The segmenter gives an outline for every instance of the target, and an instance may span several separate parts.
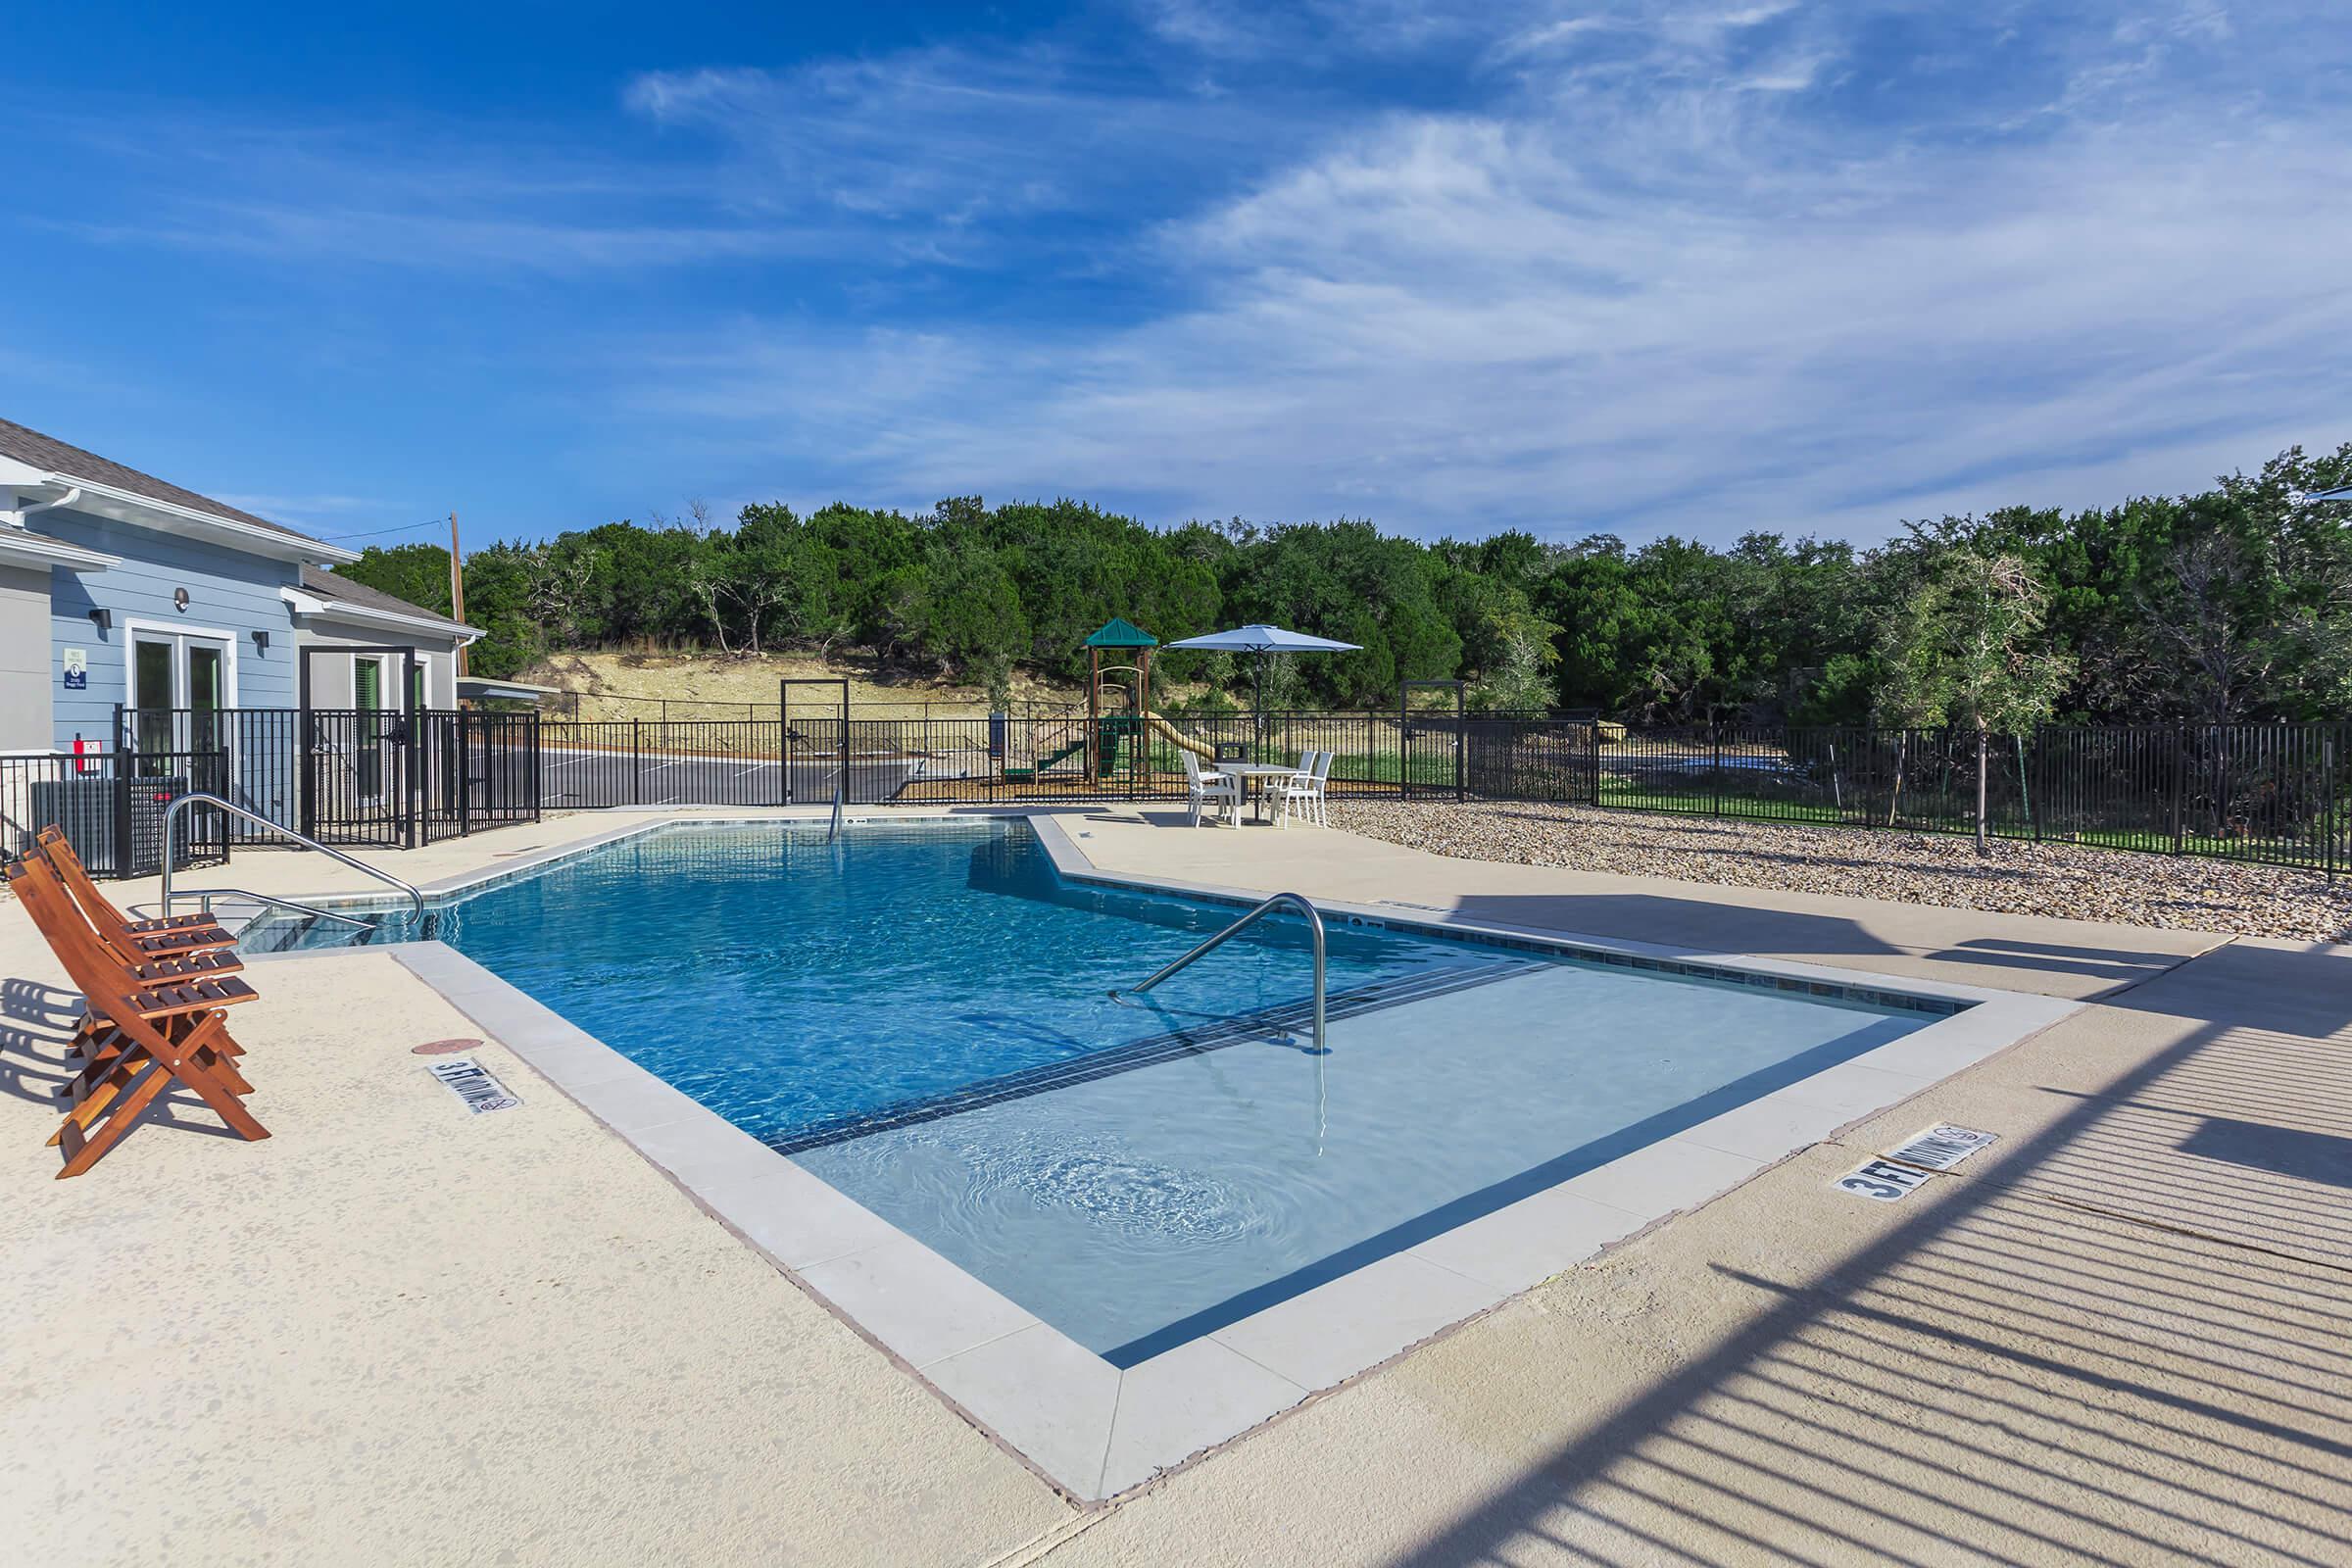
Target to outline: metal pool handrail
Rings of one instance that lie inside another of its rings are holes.
[[[1208,954],[1277,906],[1289,906],[1302,912],[1310,929],[1313,962],[1313,1044],[1318,1056],[1326,1052],[1326,931],[1319,911],[1302,895],[1284,891],[1268,898],[1224,928],[1127,992],[1110,991],[1111,1000],[1125,1002],[1129,997],[1142,995]]]
[[[230,893],[259,902],[364,925],[366,921],[286,899],[230,888],[207,888],[175,894],[172,885],[174,862],[174,834],[177,815],[184,808],[201,804],[229,812],[306,848],[321,854],[409,895],[416,913],[421,918],[424,906],[420,891],[413,884],[209,792],[192,792],[176,796],[166,807],[163,817],[162,913],[171,916],[175,896],[209,900],[214,894]]]

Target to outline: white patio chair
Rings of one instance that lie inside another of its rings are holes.
[[[1221,808],[1231,819],[1238,823],[1241,807],[1241,780],[1221,772],[1203,773],[1197,757],[1190,750],[1180,750],[1179,754],[1186,773],[1191,825],[1198,827],[1201,824],[1204,808]]]
[[[1282,782],[1282,825],[1286,828],[1294,808],[1309,821],[1322,822],[1323,780],[1327,776],[1335,754],[1311,751],[1302,756],[1300,769]]]

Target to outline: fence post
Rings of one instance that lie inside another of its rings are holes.
[[[2185,725],[2177,724],[2175,728],[2175,764],[2172,806],[2173,854],[2180,855],[2184,850],[2183,822],[2185,784]]]
[[[1723,813],[1723,750],[1721,725],[1710,720],[1710,735],[1712,750],[1713,813],[1719,819]]]
[[[2332,882],[2336,871],[2335,850],[2338,828],[2335,813],[2335,749],[2332,740],[2323,740],[2322,747],[2324,785],[2323,833],[2325,844],[2326,876]]]
[[[1397,762],[1399,799],[1408,798],[1410,793],[1407,781],[1410,760],[1409,723],[1407,703],[1409,688],[1400,682],[1399,697],[1399,718]]]
[[[466,720],[470,715],[461,709],[453,714],[457,745],[456,764],[459,789],[459,821],[461,838],[469,836],[472,778],[470,765],[471,750],[466,732]],[[483,735],[483,754],[485,768],[489,766],[488,733],[486,728]]]
[[[1456,702],[1455,721],[1456,804],[1466,802],[1466,766],[1470,736],[1464,706],[1464,692],[1458,681],[1453,688]]]
[[[642,793],[643,775],[641,750],[641,721],[632,716],[631,757],[632,803],[642,805]]]
[[[2038,845],[2042,837],[2040,823],[2034,806],[2035,793],[2029,779],[2028,754],[2025,745],[2025,739],[2022,734],[2014,738],[2017,746],[2020,789],[2033,840]],[[2037,732],[2035,756],[2039,755],[2039,738]]]
[[[132,878],[136,873],[131,853],[130,832],[130,786],[132,773],[133,746],[122,704],[116,704],[115,709],[116,743],[111,749],[110,761],[114,769],[113,815],[114,877],[123,879]]]

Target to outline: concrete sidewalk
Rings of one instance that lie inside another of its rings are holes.
[[[1181,807],[1124,806],[1053,813],[1091,860],[1104,872],[1164,882],[1295,891],[1316,899],[1433,910],[1483,922],[1642,941],[2080,999],[2137,983],[2229,940],[2225,935],[2096,923],[1446,858],[1320,827],[1195,829]]]

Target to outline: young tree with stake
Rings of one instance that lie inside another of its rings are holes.
[[[1979,855],[1989,856],[1988,741],[1996,732],[2023,736],[2046,721],[2072,674],[2072,661],[2041,646],[2049,594],[2032,566],[2017,555],[1987,548],[1949,521],[1936,531],[1913,526],[1929,562],[1926,573],[1888,619],[1879,647],[1885,672],[1874,703],[1880,721],[1906,729],[1965,725],[1975,731],[1977,758],[1976,836]],[[1901,763],[1898,758],[1895,791],[1899,800]]]

